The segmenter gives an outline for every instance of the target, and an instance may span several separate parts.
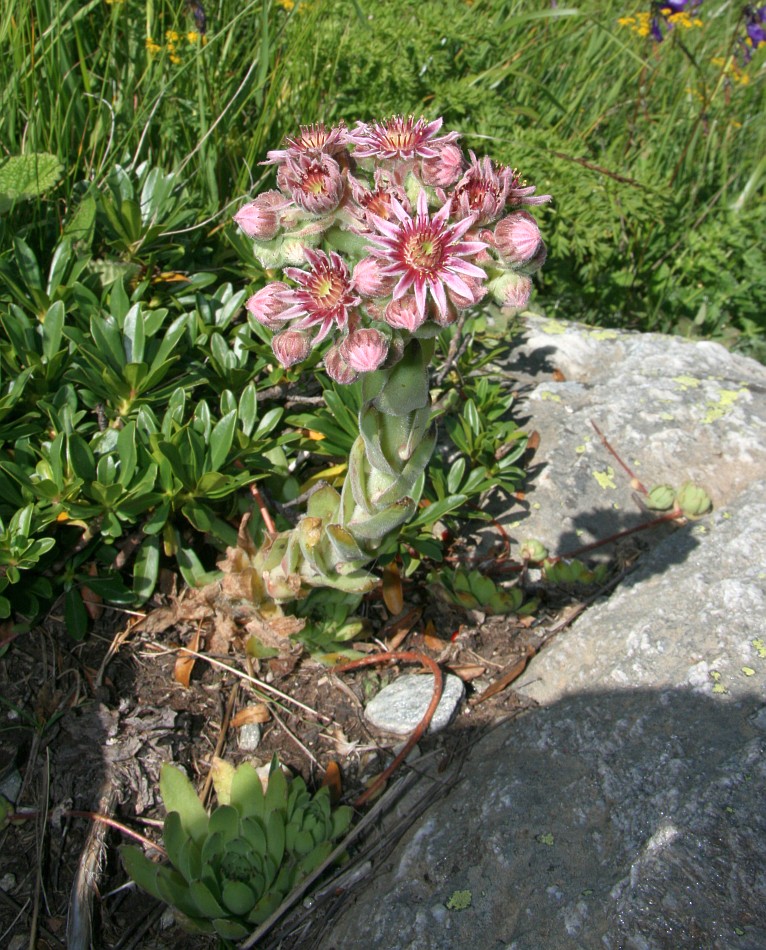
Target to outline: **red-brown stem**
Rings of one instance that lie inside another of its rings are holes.
[[[443,676],[441,670],[435,661],[423,654],[413,651],[398,652],[394,651],[367,657],[334,667],[333,672],[344,672],[389,661],[410,662],[420,663],[434,674],[434,691],[428,707],[422,719],[391,764],[382,772],[368,789],[354,801],[354,807],[360,807],[370,799],[390,777],[417,743],[428,728],[442,696],[443,686]]]
[[[124,835],[133,838],[147,847],[151,847],[167,858],[167,853],[163,847],[140,833],[105,815],[96,812],[80,810],[64,810],[56,812],[55,817],[83,818],[104,824],[115,829]],[[39,811],[30,811],[16,812],[8,816],[8,820],[18,822],[38,817]]]
[[[598,435],[603,445],[612,455],[634,483],[634,488],[644,494],[648,494],[647,489],[634,473],[621,458],[607,440],[595,422],[591,419],[591,424]]]
[[[273,539],[277,536],[278,532],[264,499],[257,485],[253,482],[250,486],[250,491],[258,507],[261,516],[264,522],[268,536]]]

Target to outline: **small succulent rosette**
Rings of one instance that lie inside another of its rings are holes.
[[[300,363],[326,338],[333,339],[323,358],[326,372],[336,382],[349,385],[363,375],[398,362],[412,336],[426,339],[457,320],[458,312],[481,302],[487,295],[504,308],[524,308],[532,289],[530,275],[544,263],[546,249],[534,216],[525,208],[551,200],[521,180],[517,171],[460,149],[458,132],[441,133],[442,120],[395,116],[385,121],[327,128],[321,124],[304,127],[280,149],[268,153],[267,164],[277,165],[277,189],[262,193],[236,213],[235,222],[254,242],[255,254],[266,269],[280,271],[283,279],[272,281],[247,300],[250,318],[275,331],[272,345],[276,358],[285,368]]]

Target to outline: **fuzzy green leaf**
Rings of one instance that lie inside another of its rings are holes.
[[[201,841],[207,833],[208,816],[189,779],[176,766],[166,763],[162,766],[160,778],[160,789],[164,804],[168,812],[178,812],[184,829],[196,841]]]

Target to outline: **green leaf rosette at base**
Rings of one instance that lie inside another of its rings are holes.
[[[255,768],[246,762],[228,774],[225,783],[217,783],[219,805],[208,815],[190,782],[178,768],[164,764],[159,785],[168,813],[162,829],[169,864],[152,863],[135,845],[121,848],[122,861],[129,876],[148,893],[173,907],[183,927],[196,933],[216,934],[226,942],[244,938],[275,911],[295,887],[331,855],[335,841],[343,835],[351,823],[352,811],[348,806],[332,808],[327,787],[311,795],[301,777],[288,781],[275,759],[265,792]]]

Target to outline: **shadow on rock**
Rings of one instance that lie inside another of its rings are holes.
[[[443,795],[444,776],[435,772],[420,781],[433,782],[433,805],[377,870],[376,876],[355,900],[346,898],[340,918],[318,937],[323,948],[341,950],[373,947],[389,950],[478,947],[529,950],[565,948],[737,948],[756,950],[766,945],[766,814],[762,808],[766,783],[766,710],[759,695],[747,695],[738,702],[681,689],[658,692],[637,689],[574,695],[499,726],[474,744],[461,764],[460,780]]]

